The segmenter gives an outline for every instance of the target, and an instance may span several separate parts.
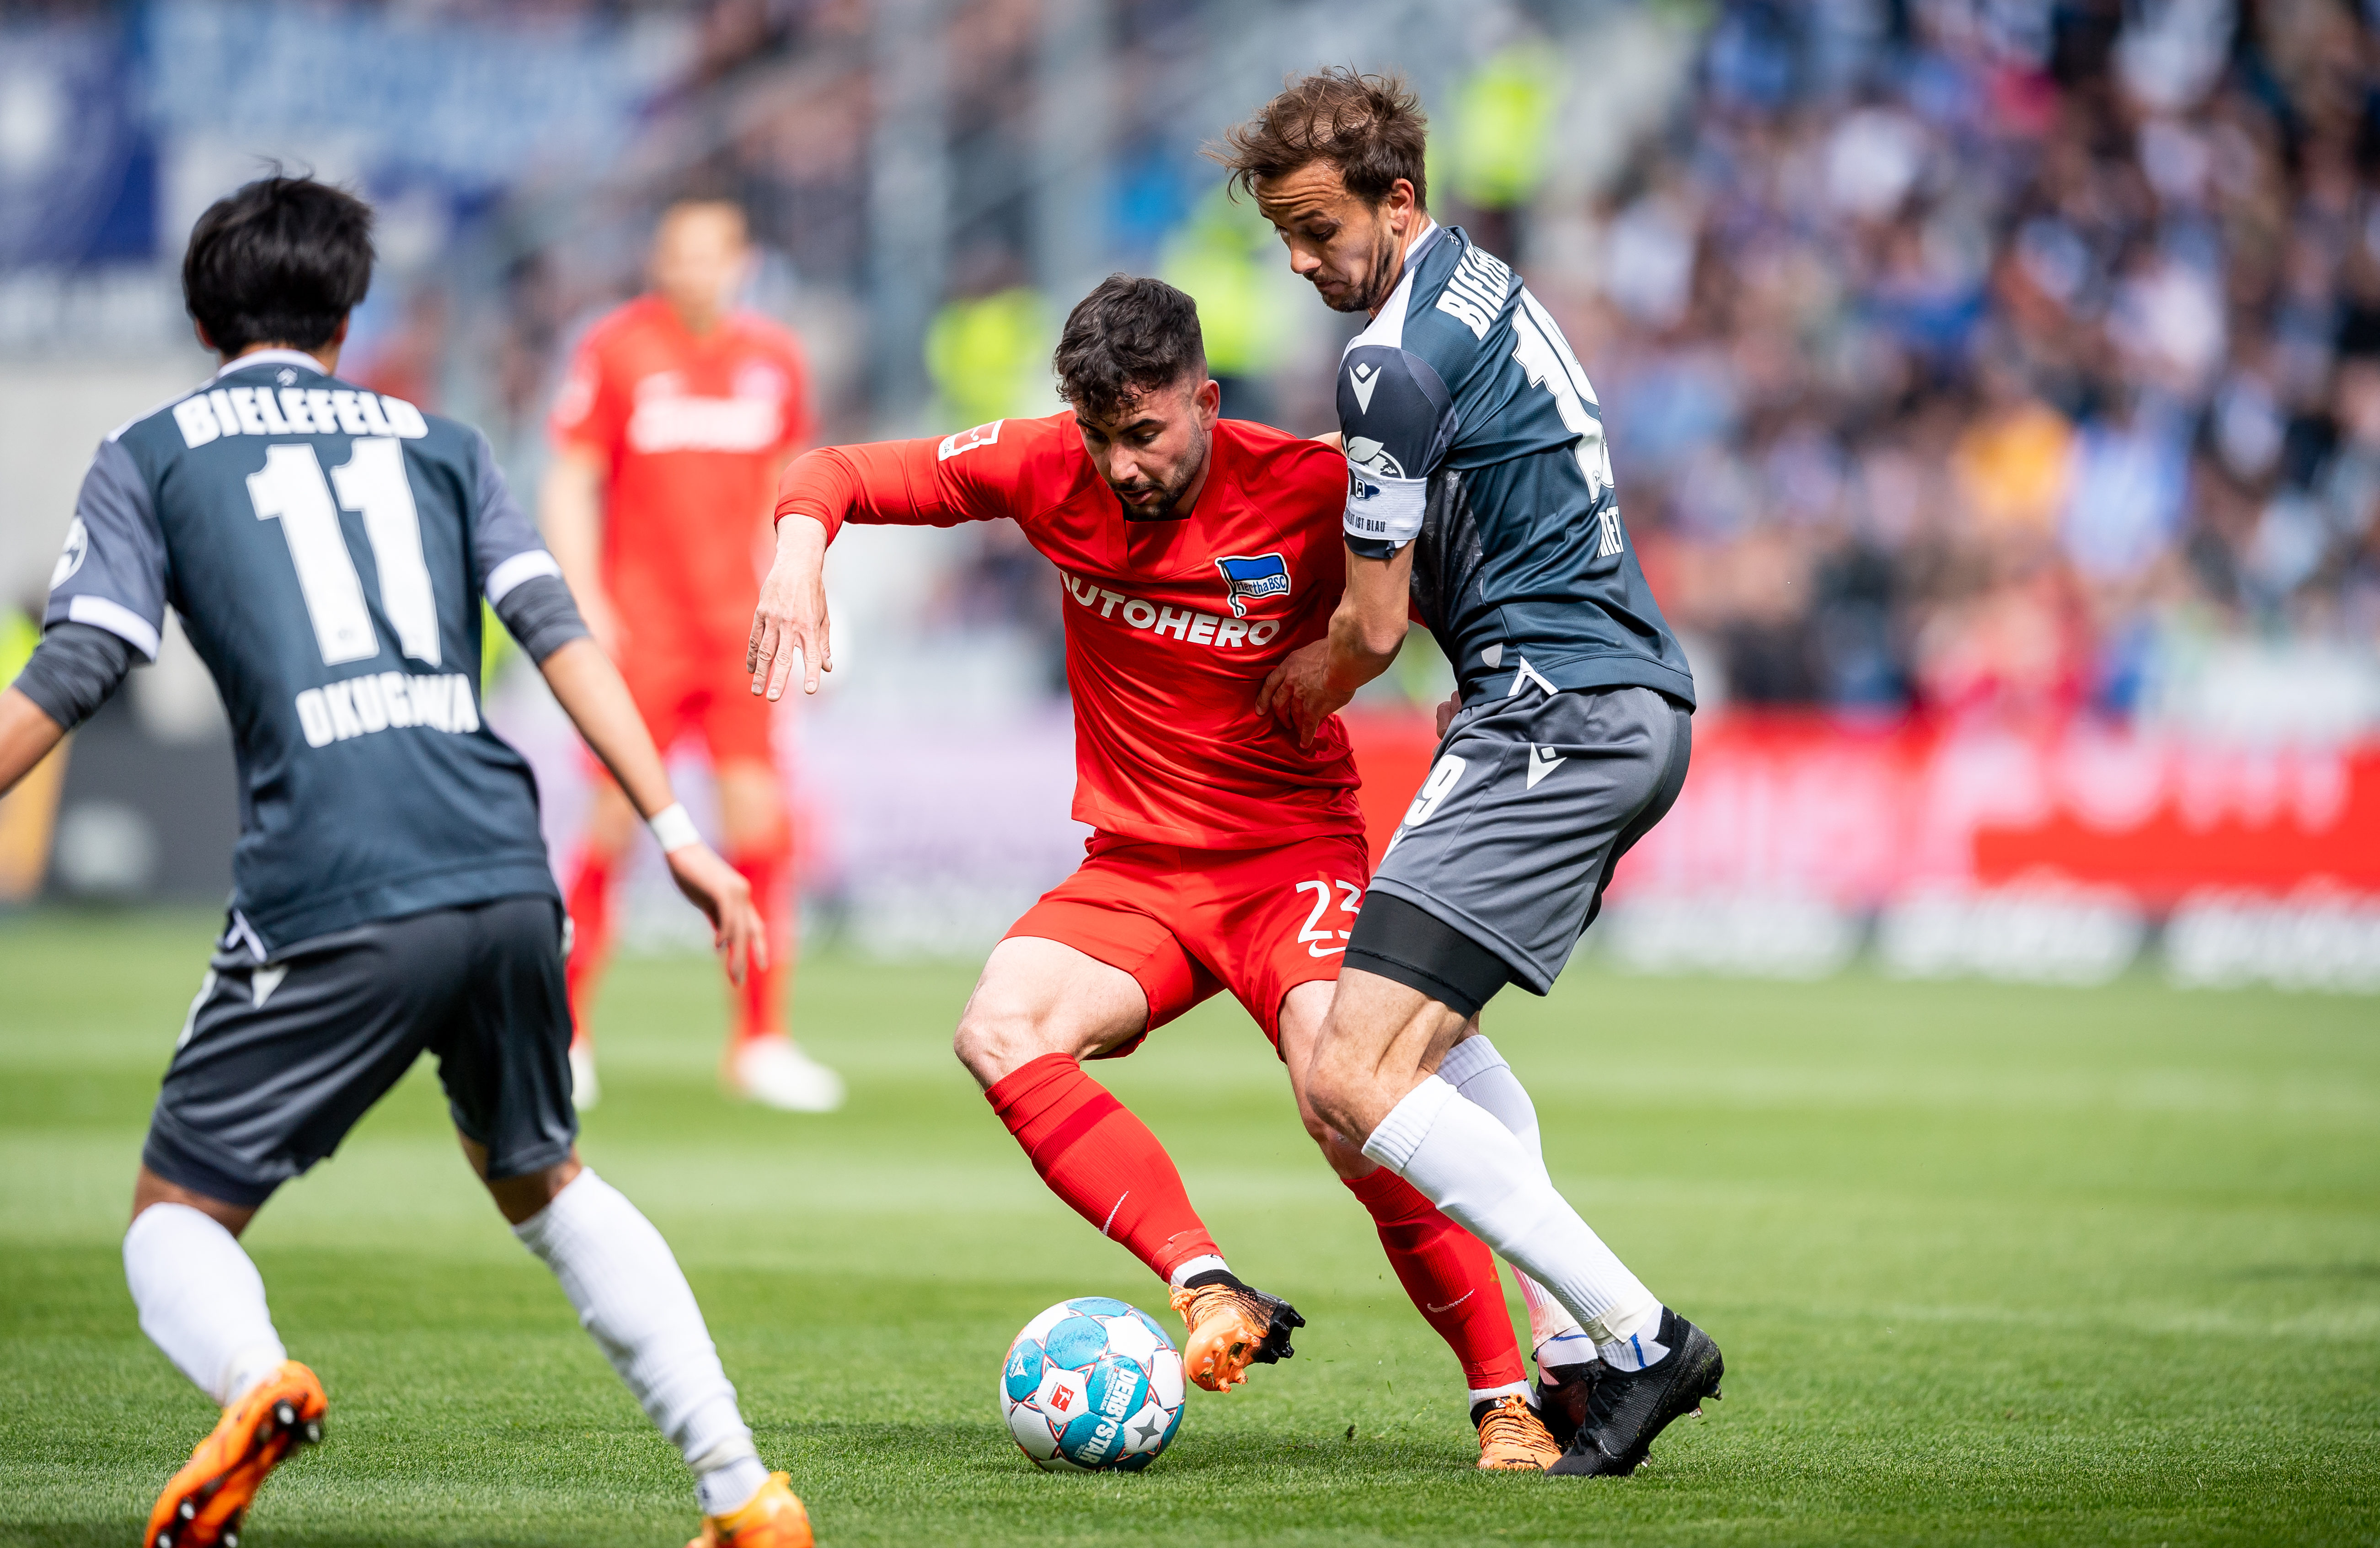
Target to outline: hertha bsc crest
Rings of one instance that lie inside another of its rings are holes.
[[[1248,613],[1244,600],[1290,596],[1291,581],[1282,554],[1276,552],[1257,556],[1223,556],[1215,561],[1226,585],[1227,597],[1234,617],[1245,618]]]

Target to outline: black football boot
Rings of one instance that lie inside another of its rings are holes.
[[[1626,1476],[1646,1460],[1652,1443],[1671,1421],[1689,1412],[1698,1412],[1703,1398],[1719,1399],[1723,1362],[1718,1345],[1699,1328],[1664,1306],[1656,1337],[1668,1349],[1659,1361],[1643,1371],[1624,1372],[1607,1365],[1587,1388],[1586,1411],[1560,1458],[1546,1470],[1552,1476]]]
[[[1587,1415],[1589,1393],[1595,1382],[1609,1371],[1599,1358],[1574,1364],[1540,1364],[1536,1390],[1539,1416],[1557,1443],[1566,1448]]]

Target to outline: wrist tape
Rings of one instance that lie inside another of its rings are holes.
[[[703,841],[683,803],[676,803],[648,819],[649,828],[665,854]]]

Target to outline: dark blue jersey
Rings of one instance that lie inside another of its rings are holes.
[[[241,787],[233,905],[260,952],[370,921],[522,893],[553,893],[531,773],[519,755],[481,723],[478,694],[483,595],[493,600],[559,568],[509,494],[479,432],[330,377],[307,355],[270,350],[237,359],[196,392],[114,432],[94,457],[49,598],[46,623],[79,623],[111,631],[153,659],[168,605],[212,674],[231,720]]]
[[[1533,681],[1548,690],[1632,685],[1651,687],[1693,704],[1692,673],[1647,586],[1621,518],[1597,397],[1557,325],[1506,264],[1473,245],[1461,229],[1431,226],[1407,253],[1403,277],[1374,321],[1345,348],[1336,394],[1351,475],[1345,529],[1354,552],[1380,559],[1416,540],[1412,580],[1414,606],[1454,665],[1465,703],[1512,694]]]

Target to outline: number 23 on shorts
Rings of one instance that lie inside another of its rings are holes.
[[[1311,910],[1297,937],[1311,956],[1318,958],[1345,951],[1354,916],[1360,912],[1364,889],[1351,882],[1311,879],[1295,884],[1296,892],[1315,894]],[[1338,901],[1337,913],[1346,916],[1349,928],[1333,930],[1325,920],[1334,897],[1334,886]]]

